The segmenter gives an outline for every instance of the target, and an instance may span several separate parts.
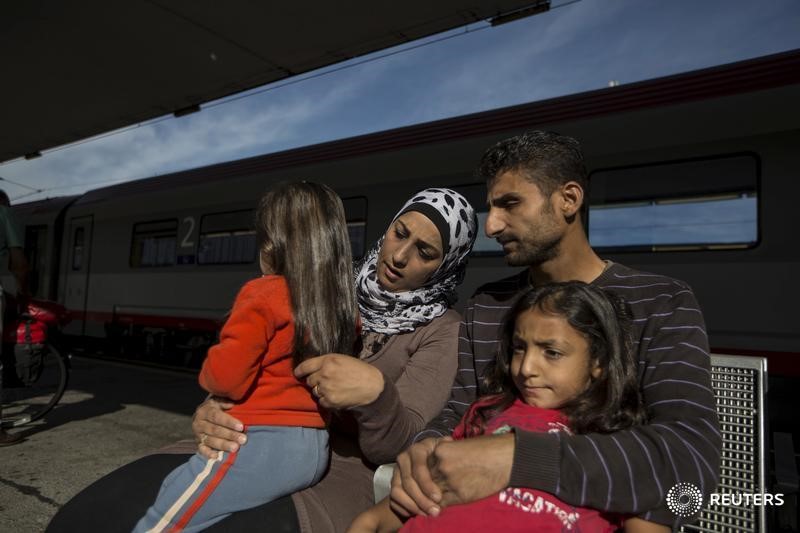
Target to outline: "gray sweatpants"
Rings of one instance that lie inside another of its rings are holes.
[[[246,430],[248,441],[235,453],[219,452],[218,459],[209,460],[197,453],[186,463],[172,471],[164,481],[155,502],[135,527],[134,533],[170,531],[196,532],[204,529],[221,520],[233,512],[254,507],[311,486],[320,480],[327,467],[329,455],[327,430],[310,428],[285,426],[249,426]]]

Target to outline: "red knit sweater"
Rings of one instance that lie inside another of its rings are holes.
[[[308,388],[293,376],[292,354],[294,331],[290,294],[285,280],[282,276],[270,275],[247,282],[237,295],[231,314],[221,331],[220,342],[209,350],[199,376],[200,385],[211,394],[231,398],[236,403],[229,413],[248,425],[298,426],[319,428],[326,427],[317,405]]]

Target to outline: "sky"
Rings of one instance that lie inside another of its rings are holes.
[[[280,82],[201,107],[201,112],[178,118],[168,116],[85,141],[42,152],[44,157],[0,163],[1,186],[15,203],[80,193],[102,186],[434,120],[606,87],[612,82],[623,84],[800,48],[800,0],[553,0],[551,11],[497,27],[479,23],[300,76],[290,83]],[[31,188],[44,190],[31,195]]]

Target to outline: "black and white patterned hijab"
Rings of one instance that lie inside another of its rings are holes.
[[[473,208],[462,195],[452,190],[443,188],[430,188],[416,193],[392,219],[392,223],[403,214],[410,211],[417,211],[428,217],[437,227],[442,237],[444,252],[443,261],[425,284],[416,290],[392,293],[383,289],[377,281],[376,273],[378,256],[383,242],[382,236],[355,268],[357,298],[364,331],[391,334],[413,331],[417,327],[445,313],[457,298],[456,289],[463,280],[468,257],[474,243],[477,231],[477,219]]]

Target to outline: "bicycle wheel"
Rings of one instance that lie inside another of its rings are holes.
[[[2,426],[7,427],[15,427],[39,419],[51,410],[61,398],[66,388],[68,380],[68,370],[65,361],[59,352],[50,344],[45,344],[42,350],[42,365],[37,373],[38,377],[31,384],[26,384],[18,379],[3,380],[2,389]]]

